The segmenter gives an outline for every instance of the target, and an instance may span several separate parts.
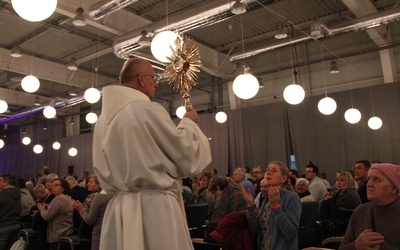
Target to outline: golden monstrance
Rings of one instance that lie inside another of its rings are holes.
[[[193,107],[190,101],[190,90],[196,85],[197,81],[197,72],[200,72],[201,61],[198,47],[196,47],[195,42],[187,36],[179,34],[177,31],[177,38],[175,42],[176,48],[172,50],[172,56],[167,58],[171,61],[166,67],[165,72],[166,76],[169,77],[169,84],[174,90],[178,91],[183,95],[182,98],[184,99],[185,107],[187,111],[191,110]]]

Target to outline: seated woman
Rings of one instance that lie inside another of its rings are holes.
[[[361,204],[361,200],[355,188],[354,184],[354,180],[349,172],[345,172],[339,174],[336,181],[336,191],[326,193],[320,207],[320,211],[319,216],[320,220],[325,221],[324,226],[325,230],[325,238],[333,236],[343,236],[345,233],[351,215],[355,209],[357,207]]]
[[[209,216],[209,222],[206,231],[206,235],[207,235],[216,229],[219,222],[227,215],[232,212],[238,211],[246,209],[246,202],[243,197],[239,188],[235,185],[230,185],[227,177],[217,176],[211,179],[208,186],[208,190],[214,195],[215,201],[212,206]]]
[[[88,195],[83,203],[84,206],[88,213],[92,202],[94,198],[94,197],[98,195],[102,189],[102,188],[96,175],[94,174],[90,176],[88,181],[87,184],[88,191],[91,193]]]
[[[195,194],[195,202],[196,204],[200,204],[207,203],[209,207],[208,212],[210,212],[211,208],[212,205],[214,201],[214,197],[213,196],[208,190],[208,188],[209,182],[211,178],[211,174],[207,172],[201,172],[199,176],[199,185]]]
[[[59,239],[63,236],[67,236],[73,234],[73,210],[72,201],[68,194],[69,190],[69,186],[67,181],[63,179],[58,178],[53,181],[52,188],[52,192],[55,197],[50,203],[46,209],[45,203],[37,203],[37,206],[41,215],[43,219],[47,221],[47,241],[49,244],[49,250],[53,250],[57,249]]]
[[[32,219],[30,215],[30,211],[33,206],[35,206],[35,204],[34,200],[32,196],[26,187],[26,183],[24,179],[22,178],[17,178],[16,181],[18,187],[20,191],[21,197],[21,209],[20,213],[22,222],[26,223],[25,227],[26,226],[30,226]]]
[[[264,178],[268,187],[267,195],[265,196],[265,200],[257,213],[255,208],[252,194],[242,186],[242,193],[248,205],[247,212],[247,220],[252,233],[258,233],[257,249],[298,249],[298,234],[300,219],[302,205],[299,196],[290,190],[292,188],[289,183],[289,170],[286,165],[278,161],[272,161],[269,165],[265,173]]]
[[[296,183],[295,189],[301,200],[301,202],[314,202],[315,200],[315,199],[311,194],[308,189],[309,187],[309,181],[305,178],[299,178]]]
[[[85,222],[85,223],[89,225],[93,225],[92,235],[92,239],[91,250],[99,250],[101,230],[104,214],[107,206],[113,195],[108,194],[101,192],[95,196],[91,202],[90,208],[88,211],[83,204],[78,201],[73,201],[73,206],[79,213],[81,217]],[[90,178],[89,181],[88,187],[90,184]]]

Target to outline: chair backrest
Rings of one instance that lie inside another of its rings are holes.
[[[77,235],[82,238],[89,239],[91,239],[92,235],[92,232],[93,226],[89,225],[82,219],[81,220]]]
[[[301,215],[300,222],[299,226],[301,227],[299,228],[303,228],[315,226],[316,222],[318,219],[318,215],[320,203],[318,202],[303,202],[302,205],[303,205]]]
[[[199,227],[205,225],[206,220],[208,211],[208,203],[203,203],[205,204],[196,204],[185,206],[186,217],[189,229],[190,228]]]

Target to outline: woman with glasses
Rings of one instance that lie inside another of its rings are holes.
[[[41,215],[43,219],[47,221],[47,241],[49,245],[49,250],[53,250],[57,249],[59,238],[63,236],[67,236],[73,234],[73,210],[72,201],[69,195],[69,186],[67,181],[63,179],[58,178],[53,181],[52,188],[52,192],[55,197],[50,203],[46,209],[45,203],[37,203],[37,206]]]

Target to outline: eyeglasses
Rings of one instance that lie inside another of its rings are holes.
[[[152,80],[156,83],[158,83],[161,77],[158,75],[157,74],[153,76],[153,75],[142,74],[142,75],[151,77],[152,78],[154,79]]]
[[[60,184],[53,184],[52,187],[63,186]]]

